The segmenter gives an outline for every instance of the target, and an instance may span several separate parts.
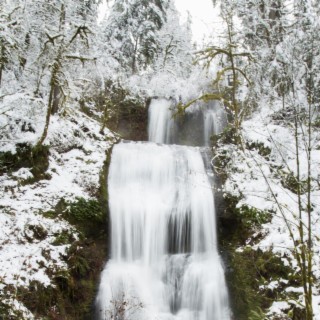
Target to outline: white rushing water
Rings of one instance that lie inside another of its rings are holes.
[[[179,130],[179,126],[173,116],[173,102],[165,99],[152,99],[149,109],[149,120],[148,133],[149,141],[168,144],[175,143],[180,143],[177,133]],[[187,117],[195,113],[201,113],[200,119],[198,118],[193,121],[192,120],[188,122],[186,130],[192,136],[192,131],[198,130],[197,126],[201,126],[203,128],[202,135],[200,144],[204,146],[211,146],[211,136],[220,134],[223,130],[227,123],[227,118],[225,110],[221,107],[219,102],[213,101],[207,104],[201,103],[198,105],[191,106],[185,116]]]
[[[103,272],[97,300],[101,319],[138,320],[230,320],[228,297],[223,270],[217,248],[214,200],[211,187],[200,152],[198,148],[172,145],[161,145],[149,142],[122,142],[114,147],[109,171],[108,184],[111,227],[111,258]],[[161,112],[157,112],[160,119],[151,119],[154,123],[166,126]],[[169,103],[163,104],[159,101],[152,105],[166,108]],[[167,139],[164,133],[161,139]]]
[[[204,123],[204,143],[206,146],[210,146],[210,140],[212,135],[217,135],[221,133],[225,127],[227,123],[227,117],[225,112],[218,102],[213,102],[208,106],[204,109],[203,113]]]
[[[172,101],[165,99],[153,99],[150,104],[149,109],[149,122],[148,131],[149,141],[160,143],[165,143],[167,144],[175,142],[174,139],[174,131],[175,123],[173,117],[173,113],[171,109],[172,107]]]

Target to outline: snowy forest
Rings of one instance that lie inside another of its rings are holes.
[[[201,38],[195,36],[193,11],[182,13],[175,0],[0,0],[0,320],[25,319],[171,320],[320,320],[320,2],[315,0],[204,0],[195,6],[210,2],[214,28]]]

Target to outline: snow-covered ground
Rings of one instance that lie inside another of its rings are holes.
[[[287,119],[289,113],[285,113],[285,119],[280,119],[281,108],[274,105],[274,109],[262,105],[242,126],[242,132],[244,143],[247,147],[243,152],[239,146],[231,145],[223,145],[217,150],[218,154],[227,155],[229,162],[224,170],[229,174],[224,187],[224,195],[231,195],[239,198],[238,208],[245,206],[271,213],[271,221],[262,225],[247,243],[248,246],[265,251],[272,250],[275,254],[280,256],[284,264],[290,266],[295,273],[299,274],[301,271],[294,256],[294,240],[299,241],[299,206],[297,194],[284,183],[285,179],[290,173],[296,175],[297,171],[296,154],[296,145],[294,135],[294,123]],[[312,239],[313,247],[313,272],[316,279],[313,291],[313,306],[316,320],[320,319],[320,303],[318,287],[320,276],[320,233],[319,229],[320,211],[320,190],[319,186],[320,168],[319,132],[313,127],[312,139],[311,164]],[[306,131],[302,134],[302,127],[299,127],[299,143],[300,175],[302,181],[306,181],[308,174],[306,143]],[[275,301],[270,309],[269,316],[273,314],[281,314],[281,310],[291,309],[289,304],[299,306],[303,301],[303,289],[286,286],[286,292],[292,291],[300,293],[299,301]],[[308,225],[306,208],[307,204],[307,192],[302,195],[302,221],[304,225]],[[271,280],[264,285],[270,289],[276,289],[280,282]],[[288,226],[290,226],[293,236],[290,235]]]
[[[48,180],[41,180],[32,184],[25,184],[24,181],[33,176],[29,168],[22,168],[10,174],[6,173],[0,177],[0,264],[1,268],[0,277],[0,299],[15,310],[24,311],[24,318],[32,318],[31,314],[16,300],[12,288],[23,286],[27,287],[30,282],[35,280],[46,286],[50,285],[51,281],[48,270],[65,270],[67,266],[63,259],[69,245],[58,245],[54,242],[57,236],[65,230],[73,231],[75,239],[78,235],[71,225],[59,217],[53,219],[44,217],[42,213],[52,210],[62,198],[66,200],[73,200],[77,197],[89,198],[93,196],[99,187],[99,175],[106,157],[106,152],[115,140],[114,135],[106,129],[104,134],[99,133],[100,128],[98,123],[77,111],[69,111],[69,115],[52,117],[47,138],[45,144],[50,145],[49,167],[47,173],[52,177]],[[39,132],[29,133],[23,137],[17,125],[17,135],[12,143],[3,143],[0,151],[14,150],[14,142],[18,140],[20,142],[27,141],[34,144],[39,137]]]

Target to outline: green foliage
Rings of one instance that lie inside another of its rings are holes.
[[[65,260],[68,265],[68,270],[61,270],[47,269],[46,271],[52,280],[52,285],[46,286],[37,281],[32,281],[28,288],[22,287],[18,288],[16,298],[24,304],[38,319],[62,319],[66,320],[81,319],[91,319],[92,306],[96,292],[96,286],[100,273],[105,261],[106,249],[106,241],[103,239],[96,242],[84,240],[78,241],[74,241],[68,250]],[[22,319],[22,317],[11,318],[9,317],[6,319]],[[5,307],[0,303],[0,311]]]
[[[241,141],[237,131],[233,126],[229,125],[227,126],[226,126],[222,133],[219,135],[218,135],[216,139],[218,141],[215,143],[224,144],[233,144],[238,145]]]
[[[265,223],[270,222],[272,217],[270,212],[262,211],[255,208],[245,205],[238,208],[237,209],[237,213],[239,216],[243,225],[248,228],[251,229],[254,227],[258,227]]]
[[[76,202],[70,202],[68,205],[68,212],[67,214],[70,219],[80,223],[85,222],[92,221],[99,222],[103,222],[104,217],[102,213],[101,207],[98,201],[91,199],[88,200],[83,198],[76,198]]]
[[[227,150],[222,150],[222,152],[221,152],[214,157],[214,169],[217,174],[218,174],[221,181],[223,183],[227,180],[228,176],[226,168],[230,160],[230,156]]]
[[[46,286],[36,281],[31,282],[29,288],[18,287],[16,298],[20,301],[39,319],[62,319],[66,320],[81,319],[92,319],[92,307],[96,293],[96,289],[100,274],[106,259],[107,251],[107,216],[108,212],[107,203],[108,194],[107,193],[106,179],[111,156],[109,151],[106,158],[105,164],[100,176],[100,181],[101,185],[99,190],[98,199],[90,199],[78,198],[73,202],[67,202],[62,198],[53,210],[42,213],[45,217],[55,219],[64,218],[76,227],[68,230],[64,230],[54,235],[55,239],[52,244],[55,245],[61,245],[70,244],[67,254],[63,258],[68,266],[68,270],[61,270],[53,268],[48,268],[43,264],[38,263],[41,268],[45,268],[48,275],[52,281],[52,286]],[[28,233],[33,232],[37,238],[42,238],[45,234],[41,228],[32,225],[26,230]],[[49,260],[49,250],[43,250],[42,255]],[[73,233],[75,229],[80,236],[78,241]],[[0,312],[2,312],[3,304],[0,303]],[[23,319],[18,316],[11,319]]]
[[[44,211],[46,212],[41,211],[40,213],[45,217],[51,219],[55,219],[57,216],[57,212],[52,210],[48,210],[50,211]]]
[[[255,320],[265,320],[264,311],[268,309],[274,300],[283,293],[283,288],[272,290],[261,291],[258,287],[273,279],[288,279],[291,272],[290,268],[285,266],[280,258],[276,256],[270,251],[265,252],[258,250],[254,250],[250,248],[246,248],[242,251],[234,251],[230,259],[230,266],[232,269],[232,273],[227,274],[230,292],[232,292],[232,302],[233,308],[238,320],[246,320],[250,319]]]
[[[47,287],[43,284],[33,279],[30,283],[28,288],[21,287],[17,289],[17,294],[18,300],[22,302],[27,308],[36,314],[48,314],[51,308],[57,305],[58,299],[58,292],[57,288],[51,287]],[[60,312],[63,310],[59,310]]]
[[[66,203],[66,209],[63,213],[63,217],[72,224],[76,226],[79,230],[83,232],[85,237],[90,237],[95,235],[98,233],[106,233],[106,212],[104,211],[100,202],[94,199],[76,198],[76,202],[70,202]]]
[[[239,202],[241,198],[229,195],[224,198],[225,206],[225,210],[228,216],[232,218],[237,225],[237,228],[244,237],[244,240],[249,237],[249,235],[253,229],[260,226],[265,223],[270,222],[272,217],[272,213],[267,211],[258,210],[258,209],[254,207],[250,207],[246,205],[242,205],[241,207],[236,207]]]

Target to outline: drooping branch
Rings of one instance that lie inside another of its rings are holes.
[[[63,56],[67,59],[80,60],[83,65],[86,61],[95,61],[98,59],[95,57],[89,57],[74,55],[71,54]]]
[[[69,42],[69,44],[73,43],[73,42],[77,37],[78,36],[83,39],[86,39],[87,45],[88,46],[89,46],[88,41],[88,33],[92,33],[90,29],[86,26],[78,26],[74,34]]]
[[[177,106],[177,112],[173,115],[175,116],[184,112],[185,112],[186,109],[195,103],[199,101],[202,101],[207,102],[213,100],[220,101],[230,109],[232,110],[232,104],[226,99],[225,98],[223,94],[219,93],[208,93],[201,96],[190,101],[186,104],[179,103]]]

